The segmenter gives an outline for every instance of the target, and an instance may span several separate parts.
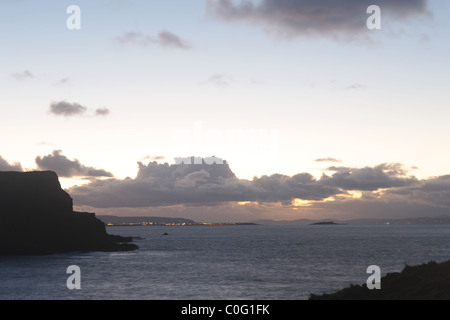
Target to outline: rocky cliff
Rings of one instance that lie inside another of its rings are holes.
[[[72,197],[62,189],[57,176],[54,172],[46,171],[44,172],[0,172],[0,254],[47,254],[78,251],[114,251],[133,250],[138,248],[134,244],[130,244],[131,239],[107,234],[104,223],[96,218],[94,213],[87,213],[73,212]]]

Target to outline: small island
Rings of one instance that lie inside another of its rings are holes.
[[[332,221],[326,221],[324,222],[318,222],[310,224],[311,225],[341,225]]]
[[[106,232],[105,224],[95,217],[95,213],[79,212],[73,212],[73,201],[69,194],[61,188],[57,174],[51,171],[43,171],[41,172],[0,172],[0,255],[40,255],[84,251],[125,251],[139,249],[136,245],[131,243],[133,238],[110,235]]]

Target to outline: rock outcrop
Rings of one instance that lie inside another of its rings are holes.
[[[129,243],[133,239],[107,234],[104,223],[96,218],[94,213],[73,212],[72,197],[61,188],[57,174],[48,170],[41,172],[0,172],[0,255],[13,255],[48,254],[79,251],[121,251],[138,249],[136,245]]]
[[[416,266],[407,266],[399,273],[389,273],[381,279],[381,290],[369,290],[366,284],[360,285],[352,285],[337,292],[331,294],[315,295],[311,295],[309,300],[450,300],[450,261],[440,263],[432,262]]]

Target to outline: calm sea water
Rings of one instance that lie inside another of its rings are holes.
[[[140,247],[139,251],[116,253],[90,253],[68,254],[34,257],[0,257],[0,299],[148,299],[152,300],[243,299],[273,299],[278,300],[307,299],[311,293],[333,292],[351,284],[364,284],[368,276],[366,272],[367,267],[374,264],[380,266],[382,273],[401,271],[405,264],[416,265],[433,260],[440,262],[450,260],[450,225],[367,226],[343,225],[339,226],[222,226],[188,227],[109,227],[108,233],[129,236],[138,236],[144,239],[134,241]],[[81,270],[81,290],[69,290],[66,285],[67,277],[66,270],[69,265],[78,265]]]

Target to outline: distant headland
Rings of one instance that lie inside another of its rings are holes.
[[[43,171],[41,172],[0,172],[0,255],[35,255],[82,251],[121,251],[134,250],[138,248],[135,244],[131,244],[132,238],[110,235],[106,231],[105,224],[95,217],[95,213],[74,212],[72,197],[61,188],[57,174],[51,171]]]

